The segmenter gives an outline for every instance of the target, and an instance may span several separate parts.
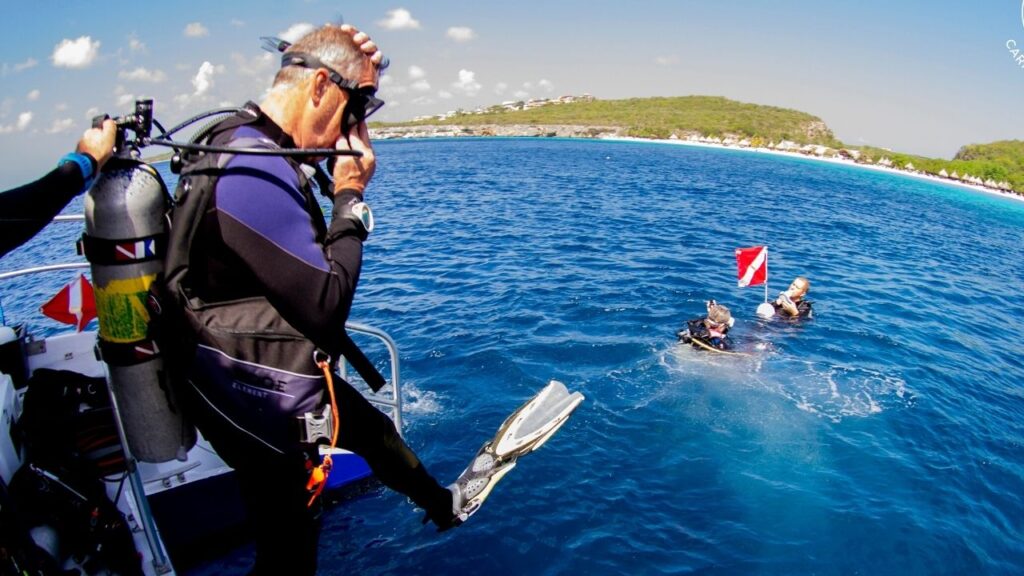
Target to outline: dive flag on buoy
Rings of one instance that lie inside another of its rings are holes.
[[[767,246],[757,246],[746,248],[737,248],[735,252],[738,268],[738,287],[745,287],[758,285],[766,282],[767,278]]]
[[[59,322],[76,326],[77,331],[81,332],[89,322],[97,316],[93,287],[81,273],[77,278],[62,289],[50,300],[39,308],[43,314]]]

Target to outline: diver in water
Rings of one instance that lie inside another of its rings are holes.
[[[725,351],[733,348],[733,342],[727,335],[734,322],[729,309],[725,306],[719,304],[714,300],[709,300],[707,304],[707,313],[705,317],[688,320],[686,327],[677,332],[677,336],[680,342],[687,343],[699,348],[710,348]]]
[[[776,312],[781,315],[792,318],[810,318],[813,316],[812,303],[804,299],[810,287],[810,283],[808,279],[802,276],[796,278],[791,284],[788,289],[780,293],[777,299],[771,303]]]

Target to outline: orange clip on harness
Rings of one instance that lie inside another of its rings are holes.
[[[332,428],[330,444],[330,451],[324,455],[322,463],[312,470],[306,486],[307,491],[312,491],[313,493],[306,507],[311,507],[317,498],[322,492],[325,486],[333,465],[331,453],[336,446],[339,427],[339,416],[333,384],[333,379],[330,367],[330,357],[319,352],[315,355],[317,365],[324,373],[330,397],[332,414]]]

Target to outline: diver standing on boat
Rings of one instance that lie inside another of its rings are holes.
[[[384,103],[375,97],[381,57],[365,35],[349,27],[326,25],[310,33],[283,51],[282,66],[267,97],[260,105],[249,103],[244,110],[213,128],[207,141],[214,145],[277,148],[337,148],[356,150],[361,156],[341,156],[333,163],[334,189],[322,190],[334,203],[331,223],[326,226],[312,190],[309,173],[294,158],[218,153],[186,157],[177,193],[177,212],[193,198],[209,197],[208,207],[196,209],[198,225],[183,279],[166,269],[171,294],[177,281],[188,298],[184,305],[197,346],[185,390],[198,427],[227,463],[236,470],[256,541],[255,574],[311,574],[316,571],[319,524],[317,506],[311,507],[309,478],[320,458],[315,445],[302,438],[297,414],[323,408],[326,376],[310,363],[324,356],[337,359],[343,350],[344,329],[361,270],[363,244],[374,225],[363,196],[375,171],[375,158],[364,119]],[[436,481],[398,434],[392,421],[336,375],[332,395],[337,395],[338,446],[362,456],[382,483],[410,497],[442,530],[457,524],[452,492]]]
[[[41,230],[77,196],[89,188],[101,168],[112,156],[116,134],[116,126],[113,120],[106,120],[100,128],[92,128],[86,131],[77,144],[76,151],[61,158],[56,168],[41,178],[31,183],[0,193],[0,258],[25,243]]]

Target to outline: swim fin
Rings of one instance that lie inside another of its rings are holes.
[[[494,437],[483,445],[470,464],[449,488],[453,494],[453,510],[459,523],[464,521],[478,510],[501,478],[515,467],[517,458],[539,448],[566,422],[573,411],[585,398],[580,392],[570,393],[562,382],[552,380],[544,389],[510,415],[501,426]]]

